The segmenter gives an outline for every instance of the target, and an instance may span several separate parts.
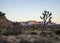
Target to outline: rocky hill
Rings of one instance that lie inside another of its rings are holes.
[[[8,20],[5,15],[5,13],[0,12],[0,27],[12,27],[12,21]]]

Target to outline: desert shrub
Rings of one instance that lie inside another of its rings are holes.
[[[19,30],[15,29],[10,29],[12,30],[7,30],[1,34],[8,36],[9,35],[17,35],[23,33]]]
[[[7,43],[7,40],[0,39],[0,43]]]
[[[60,35],[60,30],[56,30],[55,33],[58,35]]]
[[[32,35],[38,35],[38,33],[34,32],[29,33]]]
[[[1,28],[0,30],[0,34],[2,32]]]
[[[2,30],[0,28],[0,37],[2,34]]]
[[[39,39],[41,40],[36,40],[32,43],[54,43],[50,40],[45,39]]]
[[[24,40],[24,39],[19,42],[20,43],[32,43],[30,41],[26,40]]]
[[[48,34],[44,32],[42,33],[41,31],[40,35],[46,37],[47,35]]]

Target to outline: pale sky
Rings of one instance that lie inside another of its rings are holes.
[[[6,13],[6,17],[10,20],[12,21],[16,21],[20,22],[21,21],[25,21],[32,20],[41,21],[40,16],[42,16],[42,12],[45,10],[52,12],[52,17],[53,17],[52,21],[56,23],[60,23],[60,0],[0,0],[0,11],[3,11],[1,12]]]

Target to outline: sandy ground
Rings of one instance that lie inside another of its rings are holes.
[[[21,35],[13,36],[14,35],[6,36],[1,35],[3,36],[1,36],[3,40],[8,41],[6,42],[2,42],[5,43],[60,43],[60,36],[56,35],[57,36],[52,37],[48,35],[44,36],[40,35],[32,35],[28,34],[30,35],[23,34],[19,34]],[[0,43],[2,43],[1,41]]]

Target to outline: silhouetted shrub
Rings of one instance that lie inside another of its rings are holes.
[[[30,41],[26,40],[24,40],[24,39],[19,42],[20,43],[32,43]]]
[[[2,32],[1,28],[0,30],[0,34]]]
[[[8,30],[1,34],[8,36],[9,35],[17,35],[23,33],[21,31],[16,29],[11,29],[13,30]]]
[[[0,39],[0,43],[7,43],[7,40]]]
[[[7,36],[10,35],[17,35],[21,33],[17,32],[6,32],[4,33],[2,34]]]
[[[32,35],[38,35],[38,33],[34,32],[29,33]]]
[[[58,35],[60,35],[60,30],[56,30],[55,33]]]
[[[38,40],[36,40],[32,43],[54,43],[50,40],[42,39]]]

